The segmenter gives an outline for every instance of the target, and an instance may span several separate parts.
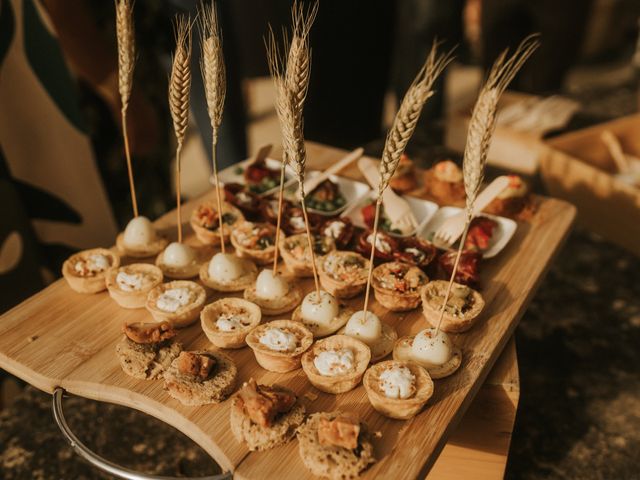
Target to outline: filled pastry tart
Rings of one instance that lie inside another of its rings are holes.
[[[151,290],[162,283],[163,277],[162,271],[154,265],[141,263],[136,263],[110,270],[107,275],[106,280],[106,286],[112,299],[121,307],[134,309],[141,308],[145,306],[148,294]]]
[[[443,378],[452,374],[460,367],[462,360],[462,354],[460,348],[454,345],[447,333],[441,330],[436,335],[435,328],[428,328],[413,336],[400,337],[394,346],[393,355],[394,360],[402,362],[408,362],[416,364],[426,369],[432,379],[436,379]]]
[[[180,328],[190,325],[197,320],[206,300],[206,293],[203,287],[193,281],[177,280],[161,284],[151,290],[147,297],[146,307],[156,321],[165,321],[171,324],[173,327]]]
[[[253,351],[259,365],[265,369],[270,371],[283,373],[300,368],[302,354],[308,350],[313,342],[313,334],[300,323],[287,320],[276,320],[265,324],[260,325],[252,330],[246,337],[246,342]]]
[[[455,274],[454,281],[460,284],[471,286],[477,286],[480,282],[480,268],[482,257],[482,253],[477,251],[462,251],[457,269]],[[448,251],[443,253],[438,257],[437,264],[437,271],[445,278],[450,278],[453,270],[457,253],[456,251]]]
[[[248,189],[255,194],[260,195],[272,190],[278,186],[280,181],[280,170],[269,168],[265,159],[258,159],[247,166],[244,171],[244,179]]]
[[[110,250],[101,248],[96,248],[79,252],[68,258],[63,264],[62,269],[62,273],[69,286],[75,291],[79,293],[97,293],[106,289],[106,278],[110,270],[119,267],[120,263],[120,257],[115,253]]]
[[[354,234],[354,225],[348,217],[341,217],[339,218],[334,218],[326,220],[319,228],[319,234],[333,239],[338,249],[344,249],[349,245]]]
[[[428,281],[427,275],[419,268],[405,263],[397,262],[388,262],[380,265],[373,270],[372,283],[375,293],[375,298],[381,305],[390,310],[398,312],[411,310],[417,307],[421,301],[421,290]]]
[[[283,214],[282,221],[282,228],[287,235],[306,234],[306,226],[303,212],[301,208],[292,206]],[[307,217],[309,221],[309,228],[311,233],[316,233],[322,223],[322,216],[308,212]]]
[[[531,204],[531,197],[528,185],[519,175],[508,175],[509,181],[509,185],[485,208],[484,212],[496,215],[510,217],[516,217]]]
[[[178,400],[184,405],[195,406],[218,403],[227,398],[233,391],[236,384],[238,372],[235,363],[229,357],[219,352],[205,351],[182,351],[177,358],[173,360],[170,366],[163,374],[165,388],[170,396]]]
[[[238,441],[245,443],[250,451],[264,451],[286,443],[293,438],[298,427],[305,421],[305,408],[298,400],[294,392],[284,387],[277,385],[260,385],[252,378],[244,384],[233,398],[230,413],[230,424],[232,432]]]
[[[238,208],[248,220],[253,220],[259,218],[261,201],[260,197],[254,193],[246,189],[244,185],[235,183],[224,184],[225,201]]]
[[[117,236],[116,241],[117,248],[120,254],[124,256],[136,258],[146,258],[158,255],[169,243],[167,239],[156,232],[155,228],[149,219],[143,216],[139,216],[130,220],[124,231]]]
[[[394,260],[414,265],[424,269],[430,265],[437,255],[437,250],[435,246],[429,242],[421,238],[415,236],[407,237],[400,240],[397,250],[394,253]]]
[[[358,419],[356,415],[339,411],[314,413],[310,415],[304,425],[298,428],[297,434],[300,458],[313,475],[333,479],[355,479],[375,461],[372,437],[366,425]]]
[[[398,336],[395,328],[388,324],[381,321],[378,316],[368,311],[366,313],[361,310],[353,314],[345,326],[339,333],[350,336],[363,342],[371,349],[371,362],[377,362],[391,353]]]
[[[471,328],[479,316],[485,304],[484,300],[479,292],[465,285],[454,283],[445,308],[441,329],[446,332],[458,333],[466,331]],[[423,289],[421,295],[425,319],[433,326],[437,326],[448,283],[442,280],[430,281]]]
[[[205,334],[212,344],[219,348],[235,349],[244,347],[246,337],[251,330],[259,325],[262,317],[260,309],[257,305],[242,299],[229,297],[218,300],[204,307],[200,315],[202,328]]]
[[[246,258],[253,261],[259,265],[265,265],[273,261],[274,255],[277,255],[277,250],[275,245],[276,227],[269,223],[254,223],[245,221],[237,226],[232,232],[230,237],[232,244],[236,250],[236,255],[242,258]]]
[[[203,251],[183,243],[171,242],[157,257],[155,263],[162,271],[165,276],[172,279],[188,279],[197,276],[202,262]]]
[[[314,338],[324,337],[334,333],[345,325],[354,312],[351,308],[341,303],[332,295],[325,291],[320,291],[320,298],[315,290],[305,296],[300,306],[293,311],[292,320],[302,322],[313,334]]]
[[[208,201],[199,205],[192,213],[190,219],[190,223],[199,241],[206,245],[220,245],[220,236],[219,229],[220,221],[217,209],[217,204],[213,201]],[[225,243],[228,242],[230,232],[240,223],[244,221],[244,216],[240,210],[227,202],[223,202],[222,207],[222,222],[223,236]]]
[[[366,369],[371,359],[371,353],[369,347],[357,339],[344,335],[334,335],[318,341],[302,355],[302,367],[310,382],[313,386],[322,391],[334,394],[343,393],[353,389],[359,384]]]
[[[404,153],[401,156],[396,170],[390,181],[389,186],[396,192],[400,194],[404,194],[416,189],[418,185],[417,181],[417,177],[414,164],[412,160]]]
[[[434,385],[432,379],[425,369],[418,364],[404,361],[389,360],[378,363],[372,366],[365,372],[363,382],[369,400],[374,409],[387,417],[404,420],[414,417],[422,409],[434,392]]]
[[[200,268],[199,277],[204,285],[214,290],[221,292],[237,292],[245,290],[255,282],[257,275],[257,267],[252,261],[246,258],[240,258],[234,255],[226,253],[217,253],[212,257],[210,261],[203,264]]]
[[[366,258],[357,253],[348,251],[333,251],[317,260],[318,264],[318,271],[322,287],[331,294],[340,299],[346,299],[354,297],[363,291],[367,282],[367,273],[369,262]]]
[[[244,290],[244,298],[249,301],[254,303],[259,306],[263,314],[272,316],[277,315],[291,311],[299,305],[302,299],[303,292],[299,284],[289,282],[287,278],[279,274],[274,274],[272,270],[265,269],[257,276],[255,284]]]
[[[297,234],[282,239],[280,246],[280,254],[289,271],[296,277],[311,277],[313,274],[312,257],[309,247],[308,239],[306,234]],[[336,249],[334,241],[331,237],[313,235],[313,242],[314,252],[316,256],[323,256]]]
[[[346,199],[340,190],[339,185],[328,179],[327,179],[322,182],[312,191],[307,194],[305,198],[305,205],[309,208],[323,213],[324,214],[330,214],[339,210],[346,205]]]
[[[386,233],[378,231],[376,236],[374,252],[374,259],[381,261],[389,261],[393,260],[395,254],[399,248],[399,240]],[[372,230],[366,230],[357,237],[356,250],[360,253],[368,258],[370,254],[374,235]]]
[[[466,196],[464,188],[463,174],[460,168],[457,164],[450,160],[445,160],[437,163],[430,169],[425,172],[424,176],[425,190],[427,194],[442,204],[449,205],[460,205],[464,204]]]

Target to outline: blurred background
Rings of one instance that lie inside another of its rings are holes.
[[[369,155],[379,155],[397,105],[436,39],[444,49],[455,48],[456,60],[441,78],[436,96],[428,102],[407,152],[422,168],[445,158],[462,158],[447,135],[457,118],[469,113],[485,71],[504,48],[516,46],[528,33],[540,32],[542,45],[511,85],[513,91],[543,96],[560,94],[577,102],[577,111],[563,127],[544,133],[547,137],[637,112],[640,98],[640,2],[636,0],[322,0],[311,38],[313,61],[311,82],[305,112],[305,138],[347,149],[363,146]],[[63,260],[78,249],[109,245],[132,215],[121,135],[113,2],[0,0],[0,206],[0,312],[8,309],[58,277]],[[640,264],[635,256],[580,228],[569,241],[572,255],[562,255],[524,319],[518,335],[523,391],[507,476],[511,478],[640,478],[640,411],[636,348],[640,323]],[[171,20],[176,13],[196,13],[197,1],[147,0],[135,2],[137,58],[129,123],[140,212],[152,219],[174,207],[173,132],[167,106],[167,81],[174,41]],[[265,57],[264,39],[270,24],[278,34],[290,21],[290,1],[219,0],[228,85],[219,150],[222,167],[244,160],[266,143],[279,144],[279,128],[273,104],[274,95]],[[190,199],[210,189],[210,132],[200,75],[193,75],[191,118],[183,160],[183,196]],[[24,392],[21,383],[4,375],[1,423],[43,405],[36,392]],[[9,446],[27,450],[24,436],[4,427],[0,436],[0,462],[7,462]],[[186,463],[207,462],[197,448]],[[71,476],[93,478],[80,464]],[[7,470],[9,478],[25,478],[18,468]],[[194,41],[194,72],[200,54]],[[534,175],[529,181],[541,188]],[[589,340],[597,336],[604,344]]]

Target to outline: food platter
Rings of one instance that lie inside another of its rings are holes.
[[[149,314],[144,310],[120,309],[106,292],[90,295],[76,294],[61,279],[2,316],[0,323],[0,367],[47,392],[59,386],[73,394],[129,406],[148,413],[176,427],[199,444],[226,470],[233,470],[237,478],[312,478],[300,460],[296,440],[266,452],[250,453],[246,446],[236,440],[228,427],[230,402],[199,407],[188,407],[171,398],[163,388],[162,382],[136,380],[123,373],[114,354],[116,344],[122,336],[120,327],[123,322],[148,321]],[[469,332],[453,336],[463,352],[463,362],[459,371],[450,377],[435,381],[435,393],[421,413],[409,421],[390,420],[371,408],[362,385],[344,394],[330,395],[314,389],[300,369],[286,374],[269,372],[258,366],[250,349],[245,348],[228,352],[238,367],[239,380],[245,381],[252,377],[262,384],[279,383],[295,391],[309,412],[337,410],[357,411],[373,431],[382,433],[375,443],[376,464],[363,473],[363,478],[416,478],[428,472],[453,429],[468,407],[515,328],[554,256],[567,236],[576,210],[566,202],[539,197],[537,212],[526,222],[521,222],[503,251],[484,265],[482,291],[487,305],[478,323]],[[400,336],[414,334],[426,326],[419,310],[395,315],[373,301],[370,309],[384,321],[395,326]],[[324,169],[345,153],[340,150],[308,143],[309,168]],[[181,331],[178,339],[189,349],[213,348],[197,323]],[[171,237],[175,228],[175,215],[167,214],[156,221],[157,228]],[[185,227],[185,243],[200,246],[195,236]],[[345,177],[360,180],[357,170],[349,168],[340,173]],[[184,205],[187,216],[200,203],[199,199]],[[208,302],[228,295],[207,290]],[[306,293],[313,288],[311,279],[299,282]],[[361,309],[362,295],[346,302]]]

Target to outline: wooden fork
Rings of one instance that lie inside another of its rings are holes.
[[[455,243],[463,232],[466,224],[466,210],[462,211],[445,220],[435,233],[434,238],[434,242],[436,245],[449,247]],[[500,176],[488,185],[477,197],[474,205],[473,216],[478,214],[509,185],[509,178],[506,176]]]

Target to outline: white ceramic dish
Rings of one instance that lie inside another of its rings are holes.
[[[245,185],[244,170],[254,159],[248,159],[227,167],[217,174],[222,185],[229,183],[237,183]],[[285,187],[293,184],[296,180],[292,171],[288,165],[285,171]],[[274,170],[280,170],[281,166],[281,161],[274,159],[268,157],[265,161],[267,167]],[[277,186],[259,194],[259,196],[266,196],[278,192],[278,187]],[[210,183],[214,184],[213,175],[210,178]]]
[[[485,214],[480,216],[489,218],[497,222],[497,227],[491,239],[489,248],[483,252],[483,258],[491,258],[497,255],[509,242],[513,236],[517,228],[517,223],[511,219]],[[433,217],[419,232],[418,236],[429,241],[433,241],[433,237],[435,233],[445,220],[460,212],[463,209],[448,206],[440,208]]]
[[[392,236],[401,238],[411,236],[422,230],[438,210],[438,205],[433,202],[406,195],[403,197],[409,204],[418,224],[416,229],[402,235],[388,232]],[[353,224],[358,227],[364,228],[368,228],[364,221],[361,210],[368,202],[374,199],[374,195],[372,191],[355,203],[346,211],[344,216],[350,218]]]

